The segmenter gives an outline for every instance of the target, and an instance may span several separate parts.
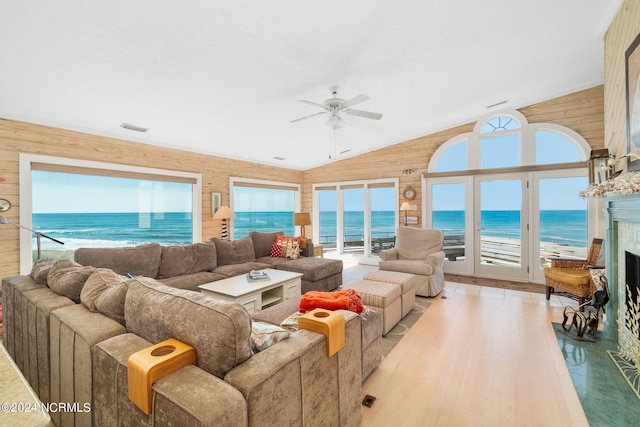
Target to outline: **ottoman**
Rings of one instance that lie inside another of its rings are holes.
[[[374,310],[382,313],[383,321],[383,336],[387,334],[402,318],[401,294],[402,288],[396,284],[362,279],[347,286],[347,288],[355,290],[361,296],[363,304]]]
[[[415,285],[417,280],[415,275],[407,273],[380,270],[366,275],[365,274],[364,279],[374,281],[392,283],[399,285],[401,289],[401,295],[402,317],[403,318],[415,307]]]

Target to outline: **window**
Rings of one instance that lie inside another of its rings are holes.
[[[587,186],[587,172],[586,163],[591,149],[585,139],[572,130],[558,125],[541,123],[529,124],[524,116],[515,110],[481,119],[477,122],[473,132],[459,135],[444,143],[432,156],[424,182],[425,196],[426,225],[444,230],[445,236],[446,272],[524,281],[540,282],[544,280],[542,270],[549,258],[555,256],[578,257],[586,255],[588,235],[587,226],[589,219],[586,202],[579,199],[578,192]]]
[[[317,184],[313,185],[314,193],[314,241],[323,246],[324,253],[341,255],[345,254],[361,257],[360,261],[366,262],[368,258],[374,259],[380,251],[392,247],[394,242],[397,221],[398,179],[378,180]]]
[[[257,180],[250,180],[239,178],[231,178],[231,193],[232,203],[231,207],[235,216],[232,221],[233,225],[232,239],[238,239],[248,236],[251,231],[270,232],[279,231],[291,236],[295,234],[293,219],[294,213],[299,211],[299,185],[286,183]]]
[[[21,155],[21,173],[27,178],[25,184],[21,186],[21,203],[26,216],[21,216],[21,223],[63,243],[62,245],[42,236],[40,240],[42,257],[57,258],[73,257],[73,251],[80,247],[125,247],[154,242],[164,245],[184,245],[201,240],[201,215],[200,211],[201,179],[199,174],[185,173],[148,168],[130,167],[105,163],[27,155]],[[29,236],[31,241],[21,242],[26,251],[21,254],[21,265],[30,265],[37,256],[37,236]]]

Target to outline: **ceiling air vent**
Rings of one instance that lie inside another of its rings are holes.
[[[122,123],[120,126],[120,127],[125,129],[143,133],[147,132],[149,129],[134,125],[126,123]]]
[[[283,161],[287,158],[276,156],[274,156],[273,159],[281,161]]]

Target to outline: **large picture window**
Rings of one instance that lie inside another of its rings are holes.
[[[196,174],[67,159],[24,155],[21,159],[21,167],[25,173],[25,185],[21,186],[21,224],[26,225],[41,233],[60,241],[63,245],[46,238],[40,238],[41,257],[54,258],[73,258],[73,251],[80,247],[118,247],[133,246],[152,242],[164,245],[183,245],[201,241],[201,221],[200,204],[201,192],[200,175]],[[37,255],[37,238],[26,231],[27,241],[24,260],[34,261]]]
[[[300,205],[298,184],[258,180],[251,180],[240,178],[231,178],[231,195],[232,203],[231,207],[235,215],[232,221],[232,239],[238,239],[248,236],[251,231],[269,232],[280,231],[290,236],[295,234],[294,213],[298,211]]]

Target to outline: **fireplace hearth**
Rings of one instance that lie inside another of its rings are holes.
[[[607,312],[613,314],[605,320],[605,334],[618,343],[618,351],[608,351],[611,357],[620,371],[640,400],[640,257],[640,195],[635,195],[607,197],[607,241],[610,242],[606,251],[607,259],[607,277],[611,294],[611,299]]]

